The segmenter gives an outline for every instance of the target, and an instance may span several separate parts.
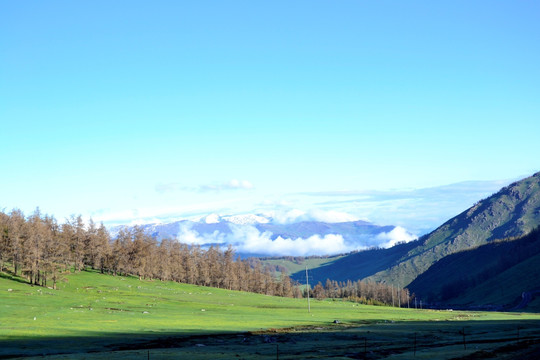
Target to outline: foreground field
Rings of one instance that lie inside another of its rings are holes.
[[[129,277],[113,277],[90,272],[81,272],[67,277],[58,290],[30,286],[5,276],[0,279],[0,358],[33,357],[56,359],[120,359],[141,358],[170,359],[187,357],[191,359],[264,358],[303,358],[408,358],[416,352],[416,358],[457,358],[476,355],[527,356],[536,349],[540,335],[540,316],[536,314],[435,311],[366,306],[343,301],[312,301],[310,314],[305,300],[280,298],[158,281],[142,281]]]

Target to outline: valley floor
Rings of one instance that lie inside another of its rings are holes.
[[[537,357],[540,345],[540,315],[532,313],[508,313],[423,310],[361,305],[345,301],[312,301],[309,314],[305,299],[289,299],[160,281],[142,281],[132,277],[114,277],[91,272],[68,275],[58,291],[29,285],[22,280],[0,275],[0,359],[213,359],[379,359],[383,358],[398,359],[471,359],[480,357],[503,359]]]

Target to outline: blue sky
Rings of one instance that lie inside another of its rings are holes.
[[[3,2],[0,6],[0,160],[3,170],[0,179],[0,207],[31,212],[36,206],[60,219],[78,213],[111,223],[194,216],[216,212],[226,214],[294,209],[332,211],[379,222],[426,229],[473,204],[472,196],[486,197],[500,185],[540,170],[538,139],[540,132],[540,5],[535,2],[471,1],[339,1],[220,1],[94,1],[90,2],[50,1],[46,2]],[[425,209],[438,208],[436,197],[448,193],[444,185],[477,180],[476,187],[453,194],[436,219],[430,219]],[[439,189],[438,195],[425,196],[403,203],[403,191],[417,192],[427,188]],[[384,200],[366,195],[386,193]]]

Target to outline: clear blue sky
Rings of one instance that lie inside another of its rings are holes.
[[[539,2],[483,1],[129,1],[93,1],[1,2],[0,7],[0,206],[9,210],[17,206],[28,214],[37,206],[61,219],[74,213],[110,221],[126,221],[164,216],[187,216],[212,212],[231,213],[276,207],[307,208],[318,206],[301,195],[306,192],[389,190],[433,187],[469,180],[509,180],[540,170],[540,6]]]

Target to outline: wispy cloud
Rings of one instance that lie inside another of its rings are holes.
[[[198,190],[202,192],[214,191],[239,190],[248,190],[253,189],[253,185],[247,180],[241,180],[233,179],[226,182],[219,183],[213,184],[207,184],[199,186]]]
[[[389,199],[409,198],[444,197],[452,197],[457,194],[461,195],[466,194],[472,194],[473,196],[496,192],[501,188],[509,184],[515,180],[478,181],[468,181],[433,187],[414,189],[367,190],[357,190],[331,191],[309,192],[301,193],[301,195],[327,197],[343,197],[341,198],[353,197],[357,199],[376,199],[380,200]]]
[[[217,192],[233,190],[249,190],[254,188],[253,184],[246,180],[231,179],[231,180],[223,182],[217,182],[198,185],[199,186],[190,187],[178,182],[164,183],[159,183],[155,185],[155,190],[159,193],[169,193],[178,191],[199,192]]]
[[[353,214],[362,219],[367,219],[378,224],[384,224],[399,225],[407,228],[418,234],[422,234],[434,229],[450,218],[457,215],[471,206],[476,202],[491,195],[515,180],[511,180],[483,181],[468,181],[447,185],[427,188],[383,191],[378,190],[354,191],[328,191],[301,193],[305,198],[312,199],[311,204],[314,208],[333,209],[343,212]]]
[[[109,211],[99,214],[94,214],[93,217],[95,221],[103,222],[108,226],[159,223],[166,223],[184,219],[196,218],[207,215],[212,212],[223,213],[228,213],[230,212],[226,202],[214,201],[216,202],[203,202],[194,204],[160,207],[156,207],[134,208],[129,210],[113,211]]]

